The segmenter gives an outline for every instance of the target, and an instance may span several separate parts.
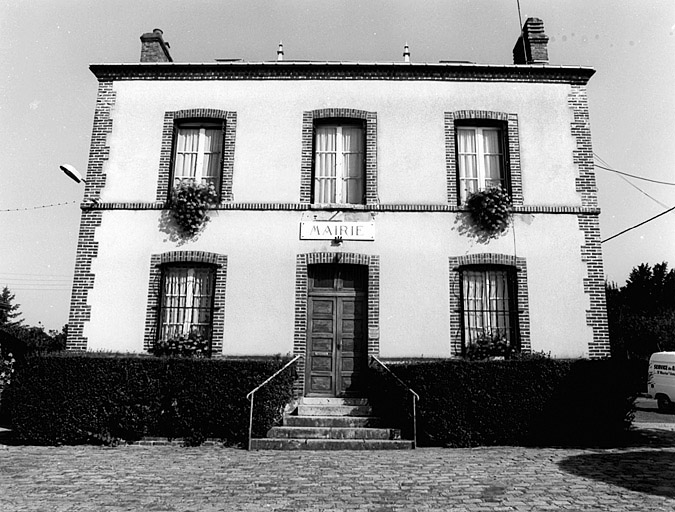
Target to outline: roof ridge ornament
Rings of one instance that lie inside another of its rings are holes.
[[[408,43],[406,42],[404,46],[403,56],[404,58],[404,62],[409,63],[410,61],[410,51]]]

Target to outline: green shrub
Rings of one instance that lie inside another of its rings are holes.
[[[629,362],[606,360],[562,360],[535,358],[526,360],[482,361],[453,360],[394,362],[388,364],[393,372],[421,396],[417,409],[418,425],[418,441],[419,445],[462,447],[484,445],[579,445],[611,444],[619,442],[633,418],[633,400],[641,388],[641,368]],[[407,437],[411,436],[411,396],[385,374],[373,367],[371,374],[370,398],[377,412],[389,422],[398,421]]]
[[[146,436],[182,438],[189,444],[199,444],[208,438],[217,438],[230,445],[245,445],[248,434],[249,406],[246,394],[286,363],[281,358],[251,359],[196,359],[78,354],[32,356],[19,365],[10,386],[5,393],[16,439],[22,442],[47,445],[92,443],[97,444],[115,444],[120,441],[134,441]],[[279,419],[285,406],[291,399],[293,374],[289,370],[270,383],[265,391],[257,394],[254,415],[255,434],[261,435]]]

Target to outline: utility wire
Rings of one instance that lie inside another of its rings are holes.
[[[640,192],[647,197],[651,199],[658,204],[664,208],[664,209],[669,207],[668,206],[658,200],[643,190],[623,176],[621,174],[619,177],[628,184]]]
[[[0,272],[0,277],[9,275],[12,276],[27,276],[50,277],[71,277],[73,274],[55,274],[47,273],[49,274],[43,273],[26,273],[4,272]]]
[[[675,205],[669,209],[654,216],[646,220],[624,230],[606,239],[601,241],[602,244],[617,237],[627,232],[643,225],[674,210],[675,210]]]
[[[524,32],[524,27],[522,21],[520,2],[521,1],[517,0],[517,8],[519,20],[519,28],[521,35],[522,46],[523,46],[524,63],[527,63],[527,51]]]
[[[72,278],[65,277],[49,276],[46,275],[42,277],[10,277],[4,276],[0,274],[0,281],[34,281],[32,282],[41,281],[51,282],[58,281],[68,281],[72,279]]]
[[[666,185],[675,186],[675,183],[671,182],[667,182],[643,177],[619,171],[610,167],[604,160],[594,153],[594,156],[603,163],[606,165],[604,166],[594,163],[595,167],[622,175],[654,183]]]
[[[53,207],[73,204],[77,204],[79,201],[71,201],[71,202],[51,204],[29,207],[9,209],[0,209],[0,212],[9,212],[22,211],[42,209]]]
[[[617,172],[622,180],[637,190],[641,193],[655,202],[665,209],[669,207],[658,200],[640,188],[625,177],[623,176],[628,174],[624,173],[612,169],[612,172]],[[596,158],[607,167],[598,166],[596,163],[595,165],[598,167],[604,169],[611,169],[610,164],[598,155],[595,153],[593,153]],[[635,177],[630,175],[628,176]]]

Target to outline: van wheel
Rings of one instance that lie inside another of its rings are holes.
[[[668,412],[672,411],[673,407],[673,403],[671,401],[668,396],[663,395],[659,395],[657,398],[657,402],[658,410],[661,412]]]

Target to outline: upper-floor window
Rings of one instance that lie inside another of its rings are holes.
[[[508,189],[505,164],[505,155],[502,130],[498,127],[478,126],[460,126],[456,129],[457,143],[457,157],[460,203],[464,203],[470,194],[480,190],[499,187]]]
[[[365,200],[364,180],[365,168],[364,132],[362,124],[336,123],[338,124],[319,124],[315,127],[314,136],[314,177],[313,202],[323,204],[363,204]]]
[[[482,110],[459,110],[444,113],[447,185],[448,202],[452,205],[461,205],[465,203],[469,195],[477,191],[500,186],[510,195],[514,206],[521,206],[523,202],[518,117],[517,113],[512,113]]]
[[[379,203],[377,171],[377,113],[349,108],[325,108],[303,112],[302,125],[302,145],[300,187],[300,202],[321,205],[358,205]]]
[[[237,117],[236,112],[209,108],[195,108],[165,112],[162,133],[161,152],[159,156],[159,170],[156,195],[157,202],[164,202],[170,199],[172,189],[180,182],[186,181],[213,185],[220,201],[233,201],[232,191]]]
[[[222,165],[223,141],[223,124],[191,122],[178,125],[176,131],[175,149],[172,181],[174,186],[187,180],[197,183],[212,185],[216,191],[220,191],[220,180]]]

